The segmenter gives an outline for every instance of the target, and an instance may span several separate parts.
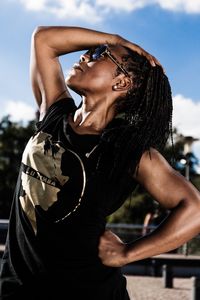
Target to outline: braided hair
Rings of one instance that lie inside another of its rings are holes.
[[[162,152],[167,141],[170,135],[172,140],[172,101],[171,88],[167,77],[163,72],[162,68],[158,65],[152,67],[145,57],[127,48],[128,54],[122,57],[123,64],[133,80],[133,85],[124,98],[118,100],[116,106],[117,116],[105,129],[102,135],[102,142],[113,145],[112,152],[112,166],[109,170],[109,175],[113,179],[119,179],[123,171],[131,172],[131,174],[138,170],[139,162],[142,155],[147,149],[150,153],[151,146],[161,152]],[[101,166],[101,160],[105,164],[106,160],[102,159],[106,153],[102,153],[99,162],[99,166]]]

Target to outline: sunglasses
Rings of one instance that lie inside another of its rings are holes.
[[[126,76],[130,77],[130,76],[127,71],[126,71],[122,65],[115,57],[108,48],[109,47],[105,44],[100,46],[95,49],[93,49],[89,50],[86,54],[88,54],[90,57],[90,61],[95,61],[101,58],[102,57],[108,56],[118,67]]]

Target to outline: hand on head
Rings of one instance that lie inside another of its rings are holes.
[[[136,44],[124,39],[120,37],[119,40],[119,44],[120,44],[128,48],[133,51],[137,52],[139,55],[143,56],[148,60],[152,67],[155,67],[157,65],[161,67],[163,71],[164,74],[165,72],[165,71],[163,67],[157,58],[145,50],[140,46]]]

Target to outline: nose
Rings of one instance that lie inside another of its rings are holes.
[[[85,56],[83,55],[81,55],[79,61],[80,62],[85,62]]]
[[[80,62],[88,62],[89,60],[89,54],[88,56],[85,52],[85,54],[82,54],[80,57],[79,63]]]

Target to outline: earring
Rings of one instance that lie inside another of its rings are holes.
[[[117,89],[117,85],[114,85],[113,88],[115,91]]]

